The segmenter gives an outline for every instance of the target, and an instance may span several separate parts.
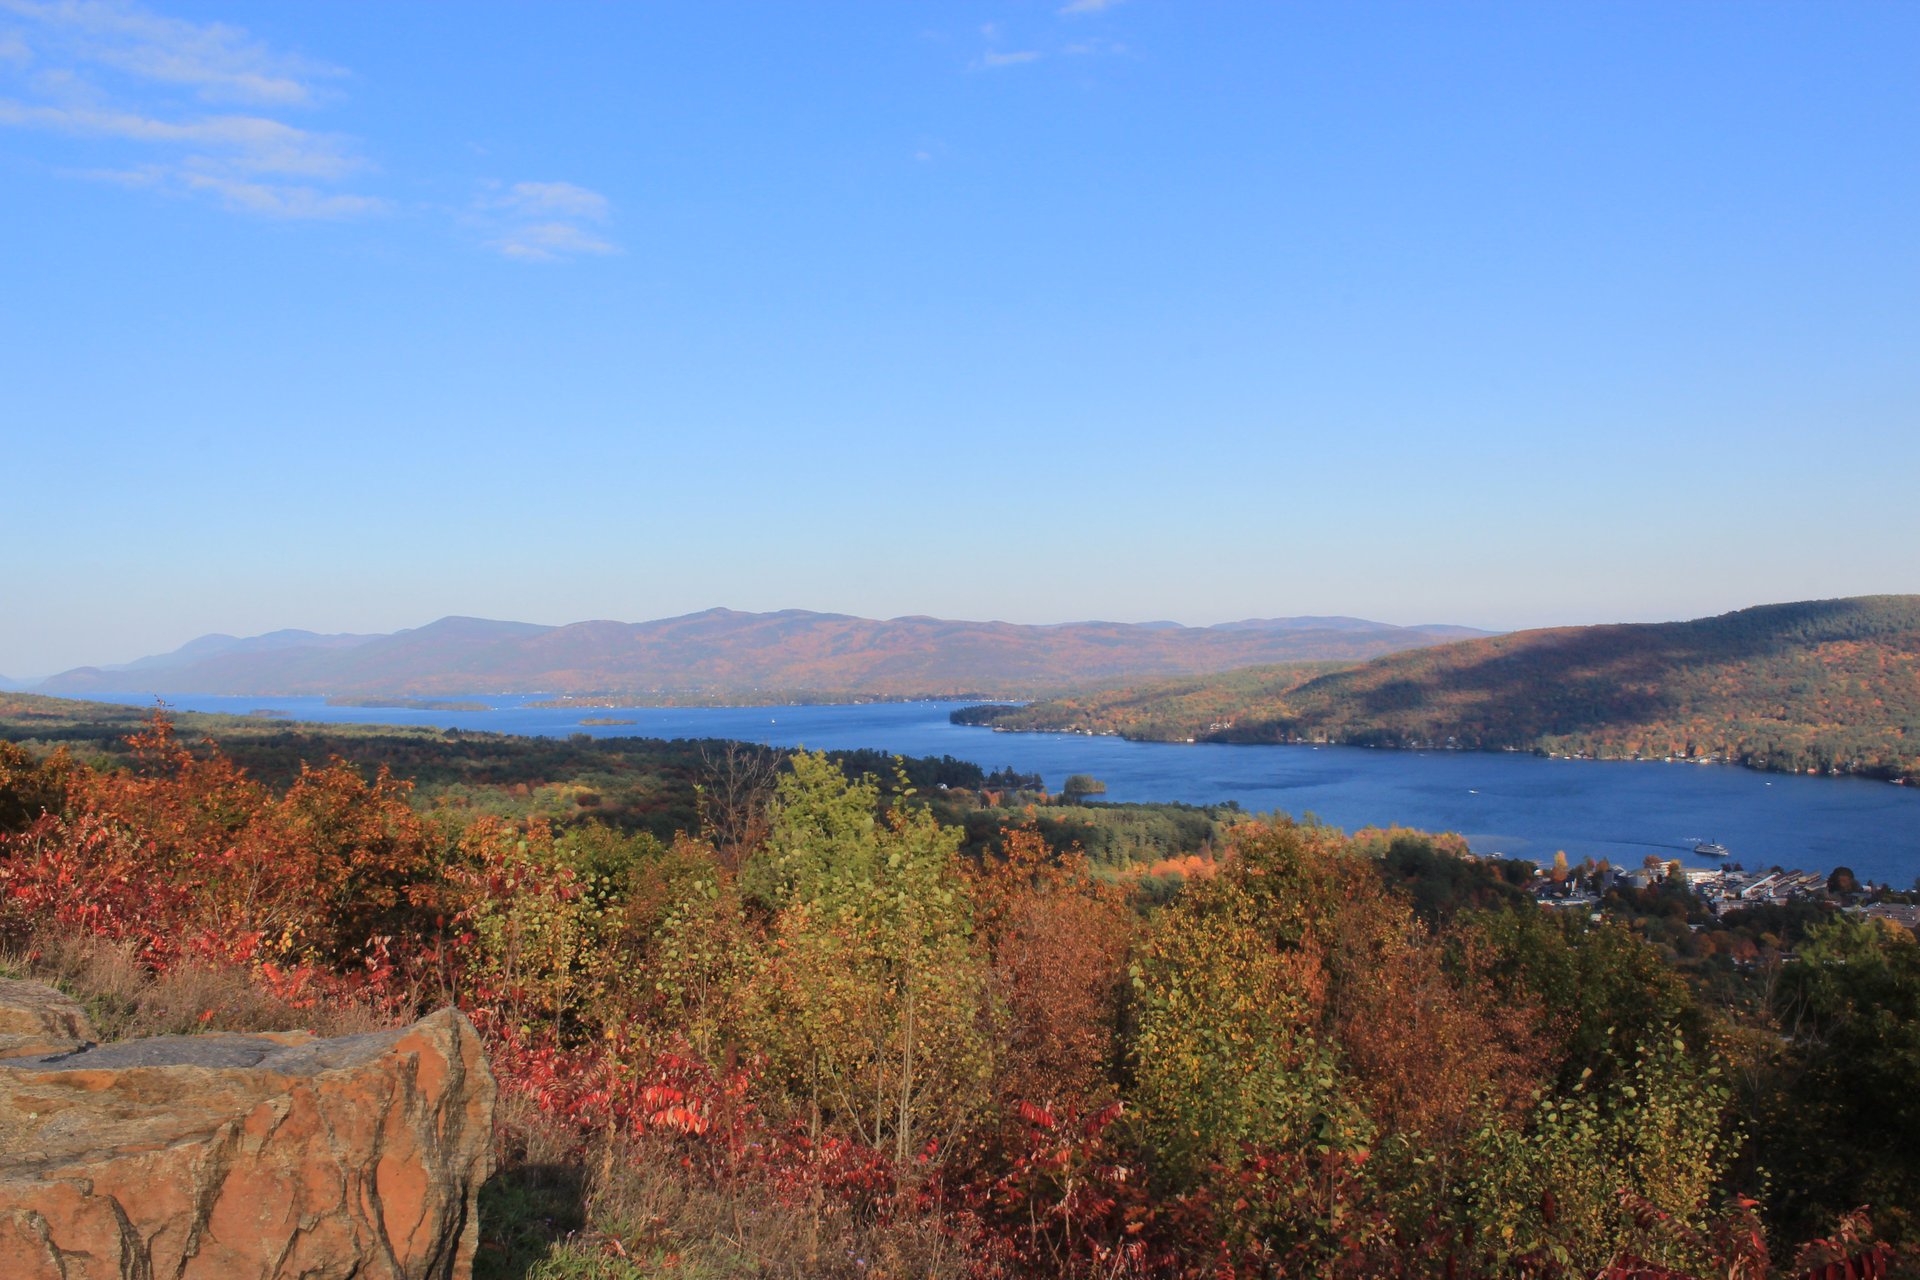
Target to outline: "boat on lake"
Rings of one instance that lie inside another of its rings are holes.
[[[1703,841],[1694,845],[1694,852],[1698,855],[1712,857],[1730,857],[1730,850],[1719,843],[1708,841]]]

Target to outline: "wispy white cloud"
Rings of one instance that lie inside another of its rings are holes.
[[[584,255],[603,255],[619,253],[618,247],[584,228],[568,223],[541,223],[520,227],[489,243],[499,252],[508,257],[532,261],[552,261]]]
[[[602,193],[568,182],[521,182],[484,191],[473,203],[474,214],[485,231],[487,246],[505,256],[525,261],[547,262],[586,256],[605,256],[622,251],[597,228],[611,218],[611,203]]]
[[[306,131],[266,117],[229,115],[167,120],[123,110],[30,104],[0,98],[0,125],[46,129],[75,134],[203,150],[238,168],[258,172],[273,172],[318,177],[339,177],[361,166],[341,139]]]
[[[976,27],[982,50],[965,66],[968,71],[995,70],[1035,63],[1049,58],[1072,57],[1116,56],[1128,54],[1128,46],[1104,35],[1081,35],[1056,45],[1054,39],[1037,30],[1011,33],[1004,23],[989,21]],[[1124,0],[1074,0],[1055,10],[1055,15],[1071,17],[1096,13],[1112,8]]]
[[[503,194],[492,201],[494,207],[511,211],[523,217],[552,216],[604,220],[609,215],[610,206],[606,197],[589,189],[567,182],[522,182],[514,184]]]
[[[317,83],[345,75],[338,67],[274,51],[239,28],[221,23],[196,23],[155,14],[128,3],[111,0],[0,0],[0,8],[34,24],[36,42],[46,42],[55,52],[113,68],[132,77],[189,89],[204,100],[276,106],[305,105],[315,100]]]
[[[328,219],[351,218],[384,212],[389,204],[378,197],[324,191],[309,186],[245,181],[211,175],[184,173],[179,179],[187,188],[214,193],[228,208],[266,216],[299,219]]]
[[[969,65],[969,70],[982,70],[1003,68],[1033,62],[1044,56],[1038,50],[1005,50],[993,47],[1001,40],[1003,29],[998,23],[989,22],[981,25],[978,29],[980,35],[989,47],[974,61]]]
[[[230,23],[186,21],[151,11],[132,0],[0,0],[0,127],[61,137],[74,162],[58,169],[68,176],[205,202],[218,208],[263,218],[310,220],[358,219],[392,211],[390,200],[348,187],[373,169],[352,138],[309,126],[305,116],[326,106],[349,73],[339,67],[285,52]],[[578,184],[554,181],[490,184],[466,206],[441,211],[503,256],[526,261],[552,261],[622,252],[606,231],[613,211],[605,195]]]
[[[132,169],[73,171],[73,176],[131,187],[147,188],[178,195],[206,195],[231,210],[272,218],[333,220],[362,217],[387,211],[389,202],[377,197],[331,192],[303,184],[248,180],[165,165],[148,165]]]
[[[119,143],[120,164],[78,172],[179,194],[200,195],[230,210],[284,218],[340,218],[380,212],[387,202],[369,195],[329,190],[315,184],[336,182],[369,167],[350,139],[287,122],[282,113],[317,105],[320,85],[345,74],[335,67],[276,52],[238,27],[172,19],[119,0],[0,0],[0,14],[10,14],[24,25],[7,34],[19,48],[0,62],[26,68],[13,96],[0,96],[0,127],[34,130],[88,140],[97,148]],[[214,103],[235,104],[238,110],[208,109]]]

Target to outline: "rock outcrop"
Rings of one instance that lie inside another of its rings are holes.
[[[477,1244],[477,1189],[490,1171],[494,1086],[479,1039],[462,1014],[447,1009],[402,1029],[325,1040],[302,1033],[181,1035],[95,1046],[79,1007],[44,986],[0,984],[0,1278],[30,1280],[466,1280]]]
[[[0,978],[0,1059],[61,1054],[81,1048],[92,1039],[92,1028],[84,1011],[76,1001],[53,988],[37,983]]]

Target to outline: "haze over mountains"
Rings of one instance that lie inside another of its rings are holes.
[[[253,695],[405,696],[492,693],[621,694],[725,699],[764,695],[834,697],[1023,696],[1103,682],[1211,673],[1259,663],[1326,660],[1351,661],[1488,634],[1472,628],[1441,625],[1403,627],[1342,616],[1253,619],[1209,627],[1099,622],[1035,625],[904,617],[884,621],[799,610],[759,613],[716,610],[642,623],[592,621],[556,626],[456,617],[386,635],[329,635],[289,630],[254,637],[202,636],[175,651],[114,666],[76,668],[31,686],[44,693],[142,692]]]

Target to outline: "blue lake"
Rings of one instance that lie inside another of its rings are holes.
[[[1107,783],[1109,801],[1239,802],[1247,810],[1310,813],[1343,828],[1389,823],[1464,834],[1476,851],[1548,860],[1557,849],[1637,865],[1649,852],[1701,866],[1691,847],[1701,840],[1716,840],[1746,867],[1779,866],[1822,871],[1844,864],[1862,878],[1907,888],[1920,876],[1920,788],[1859,779],[1763,774],[1734,767],[1558,760],[1515,754],[1382,751],[1334,747],[1158,744],[1064,734],[1015,734],[950,724],[947,716],[957,703],[929,702],[816,707],[562,709],[529,707],[532,696],[481,697],[492,709],[477,712],[331,707],[321,699],[167,695],[180,710],[242,714],[267,708],[298,720],[447,727],[542,736],[720,737],[818,749],[875,748],[906,755],[949,755],[980,764],[1039,773],[1055,788],[1071,773],[1088,773]],[[152,694],[98,695],[104,701],[151,704]],[[618,717],[632,725],[582,725],[590,717]]]

